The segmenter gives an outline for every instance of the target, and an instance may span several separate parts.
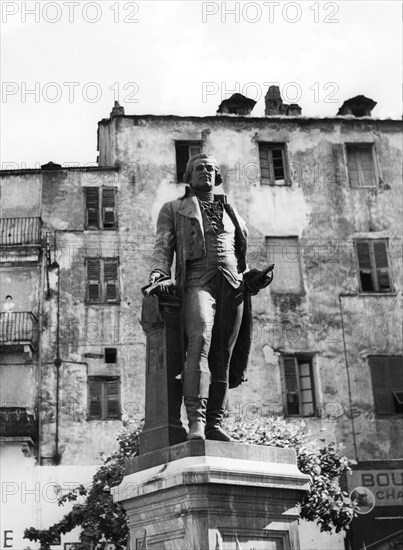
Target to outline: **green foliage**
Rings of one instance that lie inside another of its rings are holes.
[[[296,450],[299,469],[311,477],[310,490],[300,503],[300,517],[309,521],[316,521],[323,532],[338,532],[348,528],[355,514],[355,503],[348,498],[348,494],[341,490],[339,483],[341,475],[350,470],[350,462],[346,457],[340,456],[334,442],[318,449],[309,439],[309,434],[304,433],[304,422],[289,422],[280,418],[262,418],[253,423],[237,424],[228,430],[236,441],[245,443],[286,448],[292,448]],[[69,502],[74,503],[72,510],[65,515],[63,519],[46,530],[38,530],[32,527],[25,530],[24,537],[32,541],[40,541],[42,550],[49,550],[52,542],[55,538],[70,531],[77,526],[81,527],[80,550],[95,549],[97,544],[103,541],[113,542],[119,550],[125,548],[128,531],[126,514],[122,506],[113,502],[110,489],[122,481],[124,470],[124,459],[138,455],[138,438],[143,423],[127,422],[121,432],[117,433],[118,449],[104,459],[104,463],[95,473],[90,489],[81,485],[60,498],[59,505]]]

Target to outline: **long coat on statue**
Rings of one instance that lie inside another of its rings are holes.
[[[202,215],[198,201],[191,188],[187,187],[184,195],[175,200],[166,203],[162,206],[157,221],[157,228],[156,241],[153,253],[151,270],[160,272],[169,277],[174,255],[176,252],[176,264],[175,273],[176,283],[183,295],[186,277],[186,262],[205,257],[206,251]],[[252,326],[251,296],[249,292],[245,291],[244,298],[244,311],[241,325],[230,363],[229,382],[230,388],[238,387],[245,379],[251,346]],[[227,213],[235,226],[235,251],[238,273],[244,273],[247,269],[246,260],[247,238],[247,231],[245,223],[233,207],[226,203],[226,195],[216,195],[215,198],[221,201]]]

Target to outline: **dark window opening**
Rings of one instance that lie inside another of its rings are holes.
[[[176,141],[175,144],[176,160],[177,178],[177,182],[182,183],[184,174],[188,160],[193,156],[202,152],[202,141]]]
[[[105,348],[105,363],[116,363],[117,361],[117,349],[115,348]]]
[[[374,399],[375,410],[378,415],[386,415],[403,414],[403,356],[370,356],[369,361]]]
[[[387,239],[369,240],[360,239],[355,241],[359,270],[360,283],[362,292],[372,292],[387,293],[392,291],[392,287],[390,278],[387,249]]]

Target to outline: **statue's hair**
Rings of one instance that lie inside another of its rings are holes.
[[[223,181],[222,175],[221,175],[219,166],[216,160],[212,155],[205,153],[200,153],[191,157],[188,161],[183,177],[184,182],[190,184],[192,176],[193,166],[196,161],[202,159],[211,159],[212,164],[214,164],[215,170],[215,185],[220,185]]]

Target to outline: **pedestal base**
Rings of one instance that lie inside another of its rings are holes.
[[[272,550],[299,550],[296,503],[300,500],[309,486],[309,478],[297,470],[295,453],[291,450],[239,444],[208,441],[190,441],[161,451],[159,457],[169,459],[157,465],[151,463],[158,461],[157,452],[150,453],[148,458],[153,467],[136,471],[125,476],[121,484],[113,489],[114,500],[123,504],[128,514],[130,531],[130,550],[141,550],[146,532],[147,550],[233,550],[237,549]],[[145,455],[130,465],[133,471],[145,466]]]

